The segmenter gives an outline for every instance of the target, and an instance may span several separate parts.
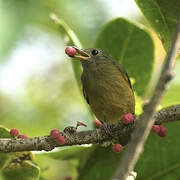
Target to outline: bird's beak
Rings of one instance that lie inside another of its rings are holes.
[[[91,58],[91,56],[86,52],[78,48],[73,46],[73,48],[75,48],[78,54],[81,54],[79,55],[74,55],[73,58],[83,60],[87,60]]]

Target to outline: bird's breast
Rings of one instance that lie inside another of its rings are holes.
[[[93,112],[94,112],[98,119],[102,121],[106,120],[108,122],[114,122],[119,121],[119,120],[123,114],[128,113],[126,112],[134,111],[134,96],[132,91],[130,87],[126,81],[124,79],[121,72],[115,67],[113,66],[104,66],[100,65],[102,66],[95,69],[84,72],[83,73],[82,81],[84,89],[88,97],[89,103]]]

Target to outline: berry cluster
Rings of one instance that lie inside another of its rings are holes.
[[[134,120],[134,116],[130,113],[128,113],[124,115],[123,114],[122,121],[125,125],[126,124],[132,123]],[[116,153],[120,153],[122,151],[123,147],[121,144],[113,144],[113,151]],[[103,125],[100,120],[96,119],[95,122],[96,129],[97,128],[102,128],[103,126]]]
[[[51,129],[50,136],[51,138],[55,139],[57,144],[60,145],[61,145],[65,144],[66,140],[64,136],[62,136],[59,130],[53,129],[52,131]]]
[[[161,137],[165,137],[167,135],[167,131],[166,128],[162,125],[153,125],[152,128],[152,132],[157,134]]]
[[[27,138],[27,136],[22,134],[19,134],[19,133],[18,129],[14,128],[13,127],[10,131],[10,133],[11,137],[15,137],[25,139],[23,138]]]
[[[126,113],[128,114],[123,115],[122,120],[124,124],[128,124],[133,122],[134,120],[134,116],[130,113]],[[96,128],[100,128],[104,126],[103,125],[101,121],[97,119],[95,121],[95,126]]]

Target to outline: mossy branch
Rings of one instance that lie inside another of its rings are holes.
[[[29,151],[40,151],[44,150],[46,151],[50,151],[56,147],[65,146],[79,145],[86,144],[93,144],[102,143],[102,142],[111,140],[111,138],[103,129],[103,128],[87,131],[83,131],[71,133],[65,128],[64,132],[62,133],[63,135],[66,139],[66,143],[62,145],[57,145],[54,139],[53,139],[49,136],[43,136],[31,138],[20,139],[20,138],[16,139],[12,138],[0,138],[0,152],[8,152]],[[122,123],[120,123],[116,126],[112,125],[110,128],[111,132],[112,130],[112,135],[119,137],[119,142],[124,145],[128,144],[128,143],[133,132],[136,126],[138,126],[139,117],[137,117],[134,122],[133,124],[126,125]],[[163,109],[155,113],[153,120],[158,124],[169,122],[179,121],[180,119],[180,105],[175,105],[177,106],[172,106],[168,108]]]

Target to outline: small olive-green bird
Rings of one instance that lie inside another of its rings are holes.
[[[112,59],[112,57],[108,55],[100,49],[92,48],[82,50],[78,48],[74,47],[79,55],[75,55],[71,58],[79,59],[81,63],[83,68],[83,72],[81,76],[81,80],[83,88],[83,93],[85,98],[87,102],[90,106],[97,119],[104,123],[104,121],[108,125],[120,122],[123,115],[129,113],[134,114],[135,108],[135,100],[133,90],[127,73],[121,65]]]

